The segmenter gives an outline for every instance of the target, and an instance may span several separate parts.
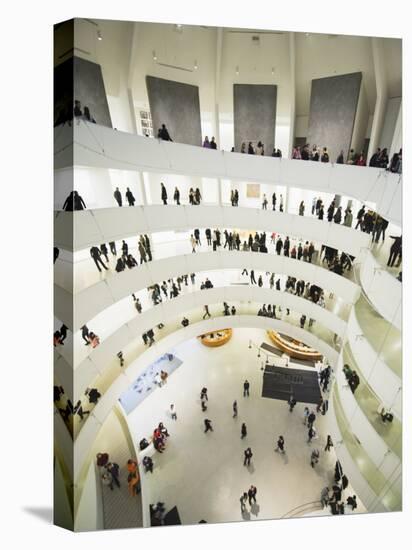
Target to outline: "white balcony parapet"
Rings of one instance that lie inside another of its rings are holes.
[[[64,126],[55,130],[55,169],[64,168],[71,165],[130,170],[180,174],[245,181],[269,183],[346,195],[362,201],[370,201],[376,203],[376,211],[386,219],[400,226],[402,217],[402,176],[378,168],[273,158],[211,150],[204,148],[152,139],[111,129],[82,121],[71,128]],[[74,140],[72,158],[70,154],[72,135]]]

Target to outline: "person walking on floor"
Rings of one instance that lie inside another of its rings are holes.
[[[172,404],[170,405],[170,409],[171,419],[173,420],[177,420],[177,417],[176,408],[174,404]]]
[[[321,498],[320,498],[323,509],[324,508],[328,505],[329,501],[329,487],[324,487],[321,492]]]
[[[316,416],[314,412],[312,410],[308,416],[308,428],[312,428],[314,423],[316,419]]]
[[[306,425],[307,425],[308,418],[310,413],[309,409],[307,406],[304,408],[303,419],[303,424]]]
[[[120,468],[118,464],[113,462],[109,462],[106,466],[107,471],[111,474],[112,480],[112,482],[113,480],[119,489],[120,487],[120,483],[119,478]],[[110,488],[113,489],[113,483]]]
[[[244,381],[243,388],[243,396],[246,397],[246,396],[249,397],[249,392],[250,384],[248,380],[247,379]]]
[[[330,435],[328,435],[326,445],[324,450],[328,453],[333,446],[333,444],[332,439]]]
[[[250,466],[250,462],[253,455],[251,448],[249,446],[244,452],[244,461],[243,465],[246,466]]]
[[[309,444],[315,436],[316,435],[316,431],[314,427],[312,426],[311,426],[308,431],[308,438],[307,443]]]
[[[242,423],[241,430],[241,439],[245,438],[247,435],[247,428],[245,423]]]
[[[203,319],[205,319],[206,317],[210,318],[211,316],[209,310],[208,305],[205,305],[204,308],[205,314],[204,312]]]
[[[311,458],[310,463],[311,463],[311,467],[314,468],[315,466],[319,461],[319,457],[320,455],[319,450],[315,449],[314,448],[311,454]]]
[[[240,498],[241,511],[242,513],[246,511],[246,502],[248,498],[248,493],[244,492],[242,496]]]
[[[207,419],[204,419],[204,423],[205,427],[204,433],[207,433],[209,431],[214,431],[211,423],[211,420]]]
[[[280,454],[285,454],[284,444],[285,445],[284,439],[282,435],[280,435],[277,441],[277,446],[275,450],[277,452],[282,453]]]
[[[238,409],[237,402],[236,399],[233,403],[233,418],[236,418],[238,414]]]
[[[252,484],[248,491],[248,497],[250,506],[252,503],[252,499],[256,504],[256,500],[257,488],[254,486]]]
[[[178,206],[179,204],[180,206],[180,192],[177,186],[176,185],[174,192],[174,200]]]
[[[293,395],[291,395],[288,401],[289,409],[290,412],[293,412],[293,410],[297,402]]]

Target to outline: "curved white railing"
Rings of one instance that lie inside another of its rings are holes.
[[[338,392],[333,387],[333,398],[329,400],[329,411],[327,417],[330,433],[334,443],[335,452],[350,483],[369,512],[400,511],[402,506],[402,471],[400,465],[391,472],[386,477],[373,463],[363,448],[361,443],[352,432],[352,426],[348,422],[341,405]]]
[[[356,390],[354,395],[351,390],[346,380],[342,368],[344,362],[340,360],[336,375],[334,390],[338,392],[343,411],[352,429],[365,451],[377,468],[387,478],[401,463],[400,458],[392,451],[381,437],[362,410],[359,405],[356,399]],[[389,424],[388,429],[391,429]]]
[[[66,126],[59,128],[55,138],[55,169],[63,168],[73,165],[171,173],[256,182],[273,183],[292,187],[325,191],[353,197],[361,201],[370,201],[376,203],[376,211],[390,221],[400,226],[402,217],[401,186],[402,176],[390,173],[378,168],[363,168],[355,166],[330,163],[309,162],[218,151],[183,144],[161,141],[119,131],[93,124],[83,122],[70,128]]]
[[[93,380],[100,376],[104,376],[105,370],[119,351],[123,349],[138,336],[161,323],[167,325],[169,320],[180,314],[182,320],[184,311],[189,311],[195,308],[202,308],[204,304],[209,304],[211,312],[217,308],[222,316],[222,303],[226,300],[229,304],[242,302],[248,304],[253,303],[256,313],[259,306],[254,304],[274,303],[277,307],[281,306],[284,312],[287,308],[294,312],[306,315],[307,323],[311,317],[326,330],[343,338],[346,330],[346,322],[331,312],[305,299],[284,292],[254,287],[241,288],[237,287],[224,287],[197,291],[158,305],[142,313],[136,315],[107,338],[96,348],[78,365],[74,365],[75,376],[74,385],[75,400],[79,398],[88,386],[96,385]],[[227,318],[223,317],[222,322]]]
[[[133,269],[117,273],[79,292],[75,296],[58,286],[54,285],[55,305],[55,316],[63,322],[74,332],[109,306],[139,290],[161,281],[176,277],[184,273],[188,274],[206,271],[249,268],[292,276],[316,283],[322,288],[333,289],[334,293],[351,305],[355,303],[359,295],[359,287],[355,283],[324,268],[310,263],[296,260],[282,256],[253,252],[224,251],[220,251],[176,256],[146,263]]]
[[[180,323],[181,315],[176,318],[171,332],[142,353],[138,353],[138,358],[121,370],[121,376],[117,376],[91,413],[87,418],[74,444],[74,478],[76,483],[89,452],[90,442],[94,440],[98,432],[120,395],[134,382],[145,367],[173,347],[184,341],[200,334],[224,328],[234,328],[238,327],[272,329],[279,331],[307,344],[316,349],[325,356],[332,366],[336,364],[339,353],[324,341],[305,330],[283,321],[252,315],[239,315],[201,320],[202,314],[200,310],[195,320],[188,327],[182,328]],[[189,317],[191,312],[183,312]]]
[[[355,310],[353,307],[348,322],[346,336],[349,342],[350,347],[362,375],[379,398],[390,407],[393,413],[401,420],[402,415],[402,380],[385,362],[382,358],[379,353],[377,353],[364,335],[357,319]]]
[[[280,234],[320,243],[336,248],[356,257],[362,249],[370,245],[370,235],[343,225],[314,218],[253,208],[203,205],[196,206],[152,205],[123,208],[104,208],[71,212],[59,211],[55,213],[55,246],[71,251],[78,251],[102,243],[133,237],[137,239],[137,234],[151,234],[164,231],[191,231],[195,228],[201,229],[204,236],[203,228],[232,228],[268,232],[268,238],[273,231]]]
[[[383,318],[400,330],[402,329],[402,284],[377,261],[370,250],[366,250],[363,261],[360,266],[360,281],[364,291],[368,299]]]

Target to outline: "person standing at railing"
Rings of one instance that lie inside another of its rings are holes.
[[[165,141],[173,141],[167,129],[165,124],[162,124],[161,128],[158,131],[158,138]]]
[[[113,194],[115,199],[118,204],[119,207],[122,207],[122,196],[118,186],[116,189]]]
[[[167,200],[168,198],[167,191],[163,183],[161,181],[161,200],[162,200],[164,205],[167,205]]]
[[[135,198],[130,190],[129,186],[128,188],[127,186],[126,195],[126,199],[128,200],[129,206],[134,206],[135,202]]]
[[[387,266],[392,267],[393,267],[395,263],[398,258],[398,255],[401,259],[402,251],[402,236],[390,236],[391,239],[395,239],[390,249],[390,252],[389,257],[387,262]]]

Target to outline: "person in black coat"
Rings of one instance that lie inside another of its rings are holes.
[[[158,132],[158,138],[159,138],[166,141],[173,141],[164,123],[162,125]]]
[[[72,191],[66,199],[63,205],[63,210],[68,211],[74,211],[86,209],[86,207],[85,203],[82,198],[78,193],[77,191]]]
[[[244,461],[243,465],[245,466],[249,466],[250,465],[250,461],[253,455],[251,448],[249,446],[244,452]]]
[[[127,187],[126,194],[126,199],[128,200],[129,206],[134,206],[135,202],[135,198],[129,188],[130,187]]]
[[[89,330],[87,326],[85,325],[84,324],[81,328],[82,333],[82,337],[85,342],[85,345],[89,345],[90,343],[88,336],[89,338]]]
[[[179,204],[180,206],[180,192],[177,186],[175,187],[174,196],[174,200],[178,206]]]
[[[252,503],[252,499],[256,504],[256,497],[257,491],[256,487],[252,485],[248,491],[248,497],[250,506]]]
[[[104,263],[101,258],[101,253],[98,247],[94,246],[90,248],[90,254],[94,261],[97,268],[100,273],[101,271],[100,265],[106,270],[108,270],[107,266]]]
[[[208,227],[205,231],[206,239],[207,239],[207,243],[210,247],[212,245],[211,234],[211,229],[209,228]]]
[[[242,423],[241,430],[241,439],[245,438],[247,435],[247,428],[245,423]]]
[[[335,214],[334,215],[333,219],[335,223],[340,224],[342,219],[342,208],[343,207],[339,206]]]
[[[106,244],[104,243],[100,245],[100,249],[101,255],[103,255],[107,263],[109,262],[108,254],[108,250]]]
[[[101,393],[95,388],[91,388],[88,393],[89,403],[96,404],[101,396]]]
[[[67,331],[68,327],[64,324],[62,324],[59,330],[60,330],[60,344],[63,345],[64,345],[63,343],[67,336]]]
[[[400,254],[401,254],[402,246],[402,236],[390,236],[391,239],[395,239],[390,249],[390,252],[389,257],[387,262],[387,266],[392,267],[393,267],[395,262]]]
[[[126,258],[128,254],[128,245],[124,239],[122,242],[122,253]]]
[[[327,219],[330,223],[332,221],[334,214],[335,204],[333,200],[329,207],[327,213]]]
[[[163,183],[161,183],[161,198],[163,202],[164,205],[167,205],[167,197],[168,199],[167,191]]]
[[[114,192],[114,197],[120,208],[122,205],[122,196],[120,191],[118,187],[116,187],[116,190]]]
[[[277,255],[280,255],[283,247],[283,242],[280,236],[276,243],[276,249]]]
[[[339,164],[344,164],[344,153],[342,149],[341,151],[337,158],[336,163]]]

